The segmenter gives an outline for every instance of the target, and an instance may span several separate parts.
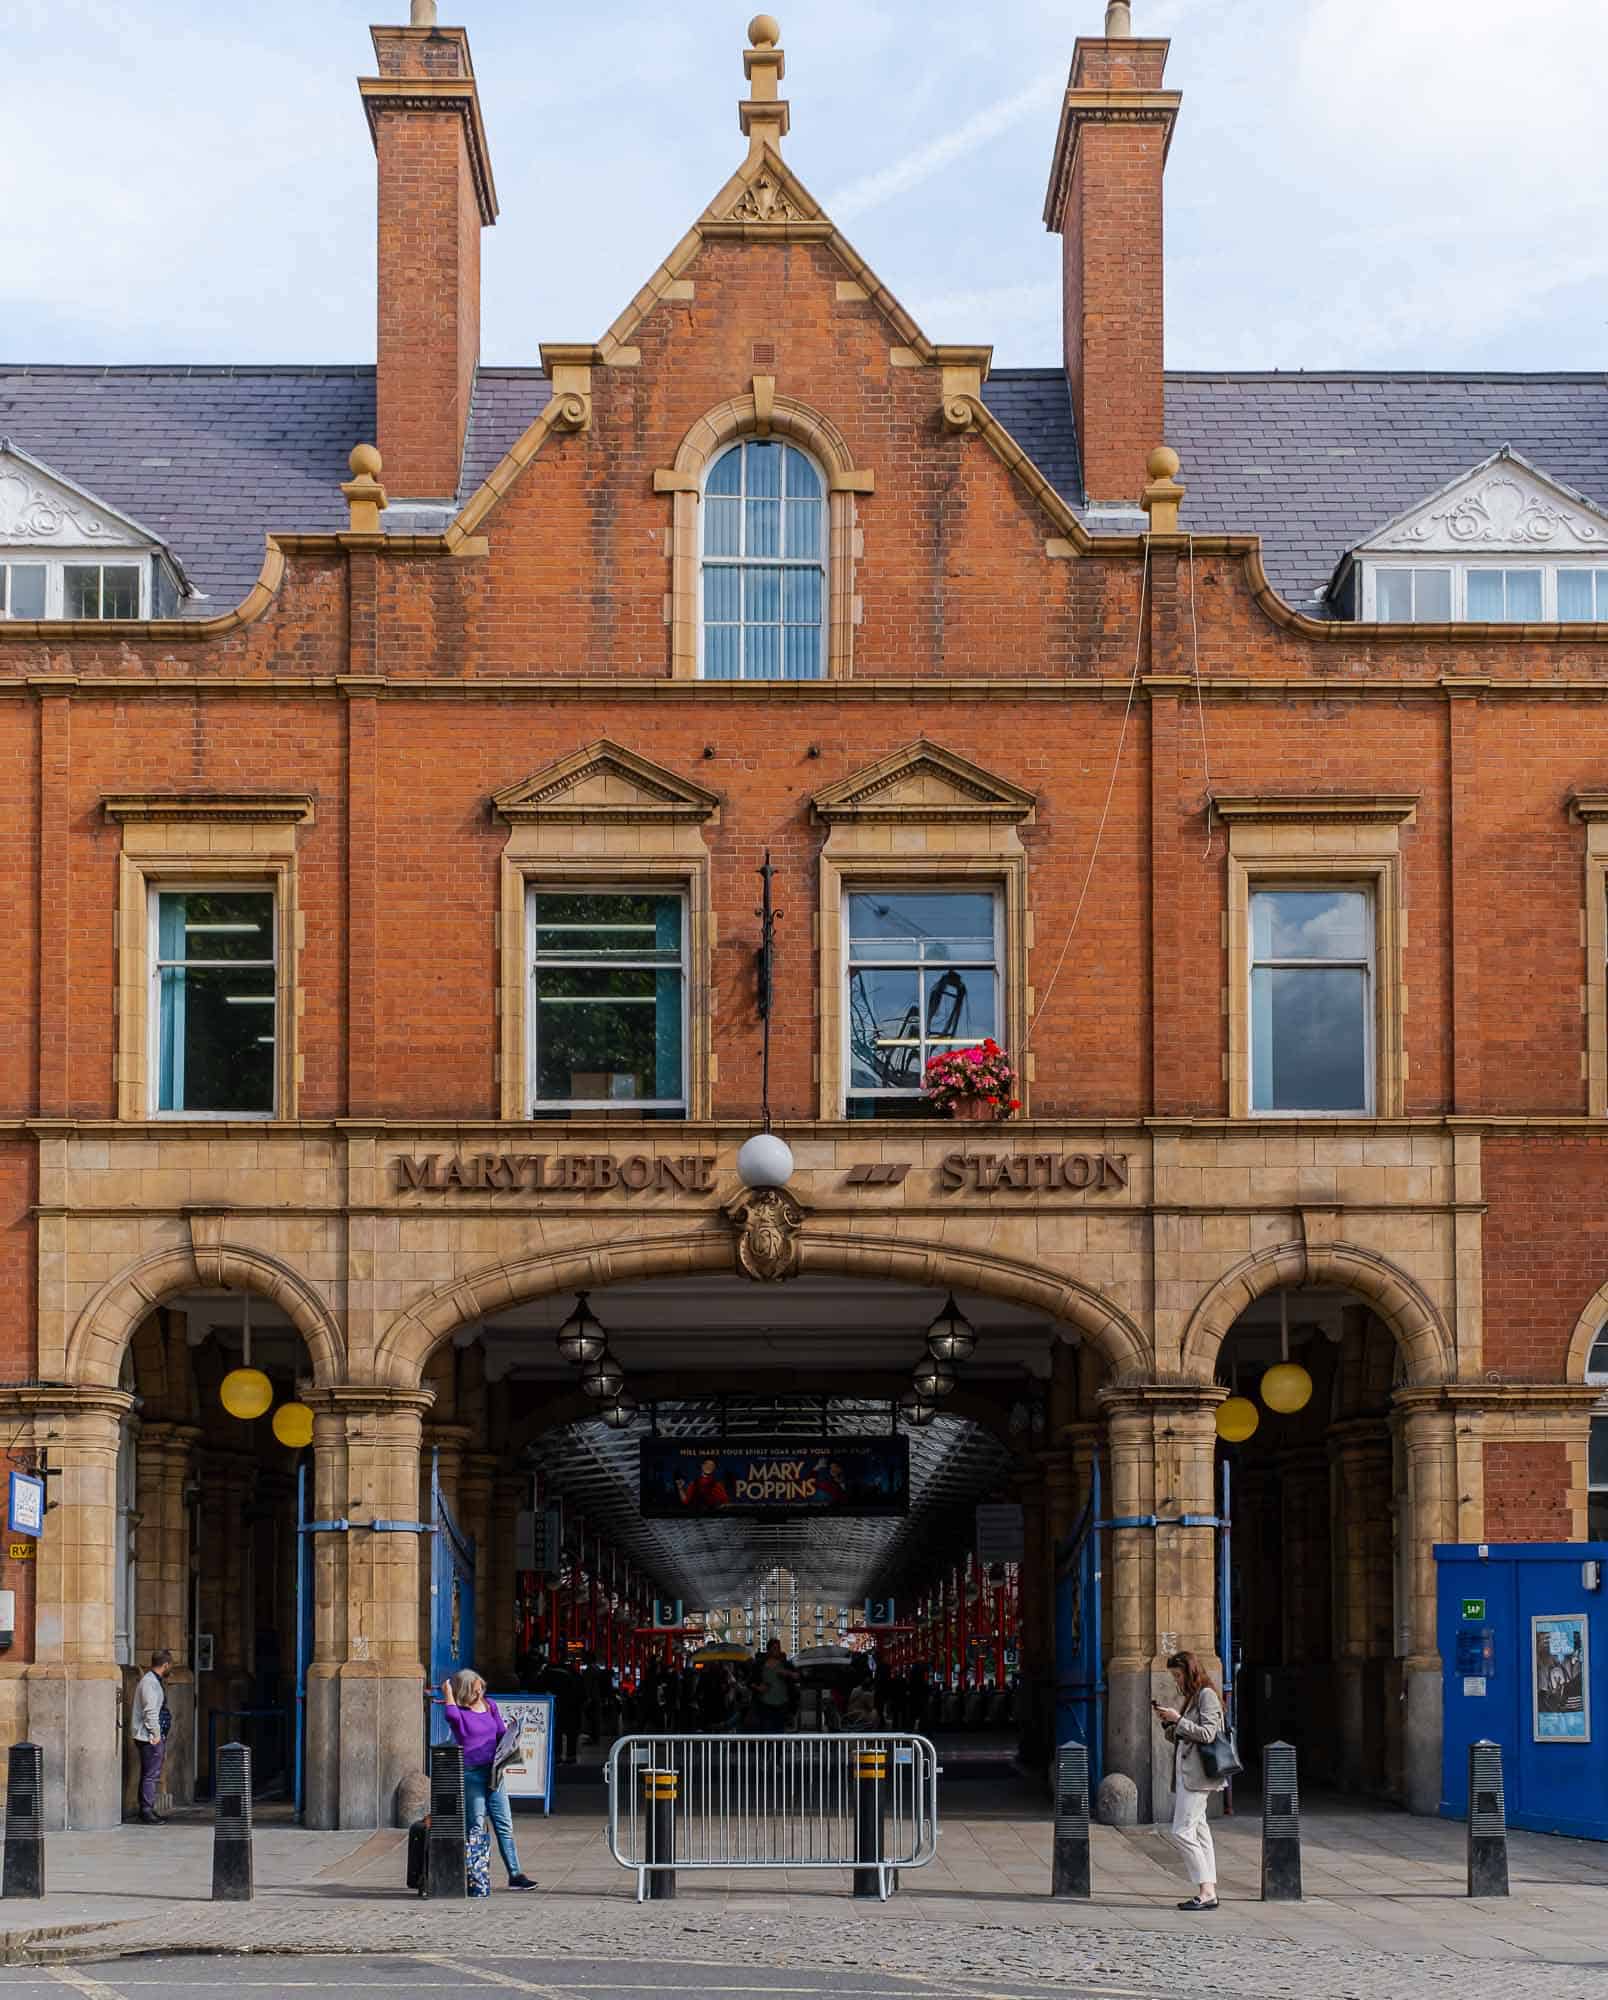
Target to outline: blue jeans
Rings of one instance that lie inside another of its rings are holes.
[[[521,1872],[514,1839],[511,1809],[505,1785],[499,1784],[495,1790],[488,1792],[489,1766],[466,1766],[463,1773],[466,1830],[471,1833],[483,1826],[488,1817],[505,1867],[510,1878]]]

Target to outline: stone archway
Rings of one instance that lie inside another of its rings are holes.
[[[84,1386],[116,1387],[124,1355],[139,1323],[156,1307],[184,1291],[219,1288],[249,1292],[274,1302],[290,1319],[306,1346],[320,1389],[343,1381],[346,1373],[346,1346],[339,1323],[325,1300],[301,1276],[276,1257],[251,1246],[221,1241],[190,1244],[149,1252],[107,1283],[82,1310],[68,1337],[64,1358],[65,1379]]]
[[[1586,1382],[1587,1366],[1592,1349],[1608,1318],[1608,1282],[1594,1293],[1577,1320],[1570,1336],[1564,1378],[1569,1383],[1583,1386]]]
[[[1413,1278],[1376,1253],[1340,1240],[1317,1246],[1294,1240],[1244,1258],[1219,1279],[1198,1302],[1186,1331],[1183,1346],[1183,1368],[1187,1379],[1211,1382],[1222,1344],[1237,1320],[1256,1299],[1281,1288],[1317,1284],[1330,1285],[1357,1293],[1392,1330],[1406,1363],[1409,1382],[1416,1388],[1448,1383],[1455,1379],[1455,1342],[1440,1313]]]
[[[611,1244],[582,1244],[491,1264],[442,1284],[398,1314],[377,1341],[374,1380],[402,1391],[418,1387],[431,1354],[460,1327],[518,1303],[565,1291],[602,1289],[612,1284],[739,1270],[733,1237],[724,1227]],[[1094,1290],[1042,1267],[982,1250],[881,1235],[820,1232],[805,1228],[797,1237],[797,1273],[858,1277],[935,1289],[972,1292],[1031,1307],[1076,1328],[1101,1354],[1115,1383],[1144,1379],[1148,1372],[1146,1342],[1131,1318]]]

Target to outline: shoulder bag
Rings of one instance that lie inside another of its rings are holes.
[[[1237,1747],[1232,1731],[1227,1727],[1226,1717],[1212,1741],[1197,1745],[1203,1770],[1209,1778],[1228,1781],[1244,1769],[1237,1752]]]

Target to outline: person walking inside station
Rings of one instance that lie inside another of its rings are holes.
[[[157,1813],[156,1804],[172,1716],[166,1702],[164,1684],[172,1665],[172,1653],[165,1648],[152,1653],[149,1669],[135,1686],[131,1735],[138,1747],[140,1764],[138,1821],[143,1825],[166,1824],[165,1817]]]
[[[514,1838],[511,1809],[503,1777],[496,1767],[499,1745],[507,1726],[495,1702],[487,1696],[485,1679],[466,1667],[442,1684],[446,1722],[463,1754],[465,1828],[470,1839],[484,1832],[488,1816],[512,1889],[532,1890],[539,1885],[521,1870]]]
[[[1182,1703],[1176,1708],[1152,1700],[1152,1707],[1174,1749],[1174,1809],[1169,1835],[1183,1856],[1196,1886],[1194,1895],[1176,1905],[1184,1911],[1210,1911],[1218,1908],[1215,1853],[1208,1817],[1211,1795],[1223,1790],[1228,1780],[1209,1774],[1202,1757],[1202,1746],[1214,1743],[1225,1728],[1223,1701],[1196,1654],[1188,1651],[1171,1654],[1167,1661]]]

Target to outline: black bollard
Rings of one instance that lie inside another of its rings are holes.
[[[430,1754],[430,1822],[427,1846],[426,1894],[432,1898],[467,1898],[466,1829],[462,1753],[457,1744],[433,1745]]]
[[[677,1772],[672,1768],[650,1767],[643,1772],[646,1833],[647,1895],[648,1900],[673,1900],[676,1895],[676,1875],[674,1870],[676,1809],[679,1784]]]
[[[214,1778],[214,1843],[212,1900],[249,1901],[254,1899],[254,1876],[252,1830],[251,1752],[244,1743],[232,1742],[220,1747]]]
[[[1057,1755],[1055,1812],[1051,1894],[1053,1898],[1073,1897],[1087,1899],[1091,1893],[1090,1814],[1088,1790],[1088,1753],[1084,1744],[1070,1743],[1061,1746]]]
[[[44,1841],[42,1825],[42,1747],[25,1741],[15,1743],[8,1754],[3,1875],[0,1891],[6,1899],[42,1898],[45,1892],[44,1873]]]
[[[854,1751],[856,1782],[856,1865],[853,1875],[854,1898],[884,1898],[884,1821],[887,1799],[888,1752],[884,1749],[861,1747]]]
[[[1303,1900],[1296,1750],[1291,1744],[1276,1742],[1263,1747],[1263,1806],[1261,1891],[1262,1900]]]
[[[1467,1896],[1506,1897],[1509,1891],[1505,1798],[1500,1744],[1482,1738],[1469,1745],[1468,1781]]]

